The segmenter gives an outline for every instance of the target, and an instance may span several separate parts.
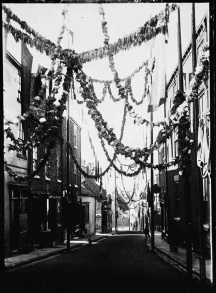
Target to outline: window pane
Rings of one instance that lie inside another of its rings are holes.
[[[77,147],[77,127],[74,123],[74,146]]]
[[[38,155],[37,153],[38,151],[36,146],[34,149],[33,147],[33,171],[35,171],[37,167],[37,163]]]

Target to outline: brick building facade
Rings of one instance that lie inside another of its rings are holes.
[[[161,215],[162,235],[168,238],[169,243],[184,247],[187,241],[188,234],[188,222],[190,218],[191,226],[190,239],[194,251],[199,252],[200,246],[200,234],[202,229],[204,249],[207,258],[209,257],[211,247],[210,232],[211,218],[210,213],[211,191],[211,181],[209,176],[202,178],[200,170],[197,166],[197,162],[195,159],[195,148],[192,147],[190,173],[188,178],[183,177],[177,165],[168,168],[167,171],[160,171],[159,178],[159,185],[161,189],[160,201],[161,205]],[[199,88],[198,97],[198,114],[199,120],[205,119],[207,134],[207,140],[210,141],[210,125],[206,115],[210,106],[210,97],[209,92],[203,85]],[[166,158],[169,163],[174,157],[179,155],[178,150],[178,140],[177,133],[175,130],[172,136],[168,141],[167,144],[162,147],[159,152],[159,162]],[[205,15],[197,30],[196,45],[197,61],[201,53],[202,48],[208,40],[208,15]],[[189,64],[191,62],[191,42],[183,55],[183,74],[184,92],[187,94],[190,90],[190,81],[192,77],[192,71],[188,72]],[[176,68],[168,83],[167,88],[166,117],[169,117],[169,113],[175,93],[178,89],[178,70]],[[194,133],[193,118],[193,108],[190,104],[191,126],[192,135]],[[198,171],[198,181],[196,176]]]
[[[5,223],[4,227],[5,235],[6,257],[14,252],[32,249],[36,245],[52,245],[54,242],[59,243],[64,240],[64,230],[67,226],[67,221],[72,221],[71,228],[76,224],[80,224],[81,218],[74,211],[74,206],[68,209],[69,203],[66,193],[69,184],[69,189],[79,203],[81,192],[81,175],[70,154],[68,160],[67,138],[70,142],[72,147],[72,151],[79,165],[81,165],[81,128],[74,118],[72,112],[69,117],[64,118],[61,131],[55,142],[55,148],[51,151],[51,156],[45,165],[34,178],[29,181],[19,183],[12,178],[5,171]],[[16,121],[9,124],[15,136],[25,141],[33,133],[39,122],[39,119],[45,115],[45,102],[41,104],[40,108],[36,110],[32,107],[30,117],[25,121],[16,118],[24,114],[32,103],[41,86],[41,74],[46,68],[40,65],[35,73],[31,73],[33,60],[34,61],[33,57],[25,45],[13,42],[18,54],[14,56],[10,51],[10,42],[7,48],[4,58],[4,109],[6,121]],[[13,151],[6,151],[5,158],[9,167],[19,175],[23,176],[27,176],[36,170],[38,164],[43,157],[47,150],[48,140],[41,145],[30,150],[17,152]],[[44,101],[51,91],[51,85],[48,81],[45,92]],[[5,138],[5,151],[11,141]],[[67,137],[67,121],[69,121],[69,137]],[[69,98],[71,103],[73,103],[73,97],[70,92]],[[69,160],[69,168],[67,166]]]

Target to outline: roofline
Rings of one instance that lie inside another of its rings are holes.
[[[19,70],[21,70],[21,65],[16,59],[15,57],[14,59],[14,57],[10,52],[6,50],[6,58]]]
[[[199,35],[205,26],[204,21],[205,23],[205,19],[207,19],[207,17],[208,13],[205,13],[202,19],[198,28],[197,28],[195,36],[196,36],[196,42],[197,40],[199,36]],[[167,91],[170,86],[173,80],[176,76],[178,71],[178,65],[177,65],[172,74],[169,80],[169,81],[166,86],[166,89]],[[189,46],[187,46],[182,58],[182,63],[184,62],[190,51],[191,50],[192,42],[190,41],[188,45]]]

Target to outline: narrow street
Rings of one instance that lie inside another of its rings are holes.
[[[179,292],[187,292],[186,287],[185,275],[167,263],[149,249],[146,245],[145,237],[141,234],[118,234],[96,243],[72,250],[71,252],[23,267],[6,273],[4,280],[3,292],[12,292],[12,290],[22,290],[22,292],[70,292],[77,290],[84,292],[84,290],[91,290],[95,292],[111,290],[125,292],[136,292],[141,288],[147,288],[153,292],[162,291],[175,293]]]
[[[216,293],[216,175],[215,138],[216,113],[214,40],[215,36],[215,2],[172,3],[161,1],[119,0],[100,1],[96,0],[64,1],[29,1],[27,6],[23,3],[2,3],[2,58],[3,64],[2,109],[1,180],[2,184],[0,210],[0,292],[87,292],[137,292],[207,293],[212,290]]]

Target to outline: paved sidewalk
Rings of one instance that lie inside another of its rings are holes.
[[[176,263],[178,265],[184,270],[186,271],[186,250],[182,248],[178,247],[178,249],[176,253],[175,252],[171,252],[170,249],[169,245],[165,239],[162,239],[161,234],[160,232],[155,231],[155,250]],[[197,277],[199,276],[199,256],[198,254],[193,252],[192,255],[192,266],[194,276]],[[211,270],[211,264],[210,259],[206,259],[206,277],[208,282],[210,282]],[[148,245],[150,248],[151,244],[151,239],[148,239]]]
[[[6,270],[12,269],[16,267],[25,265],[33,262],[42,260],[42,259],[67,252],[67,245],[66,240],[63,244],[53,245],[55,246],[35,249],[32,251],[28,253],[24,254],[15,255],[11,257],[5,258],[5,266]],[[111,236],[111,234],[103,234],[95,233],[97,234],[93,235],[83,238],[76,238],[70,241],[70,244],[71,250],[77,247],[80,247],[89,244],[89,240],[90,238],[92,243],[93,243]]]

